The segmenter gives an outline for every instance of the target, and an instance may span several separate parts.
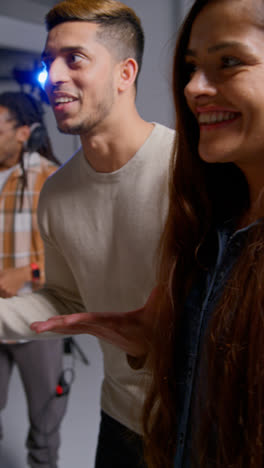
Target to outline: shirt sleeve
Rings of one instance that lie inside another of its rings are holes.
[[[59,334],[52,333],[36,334],[28,328],[33,321],[44,321],[53,316],[84,312],[84,308],[74,276],[68,264],[61,251],[53,241],[49,231],[49,209],[44,197],[40,197],[43,201],[39,206],[38,211],[39,227],[44,245],[45,269],[46,282],[43,288],[28,295],[6,299],[0,299],[0,339],[40,339],[53,337],[57,337]]]

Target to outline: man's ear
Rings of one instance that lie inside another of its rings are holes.
[[[17,128],[16,132],[16,136],[18,141],[23,144],[28,141],[28,140],[30,136],[30,127],[26,125],[25,125]]]
[[[120,69],[119,70],[119,74],[118,91],[121,92],[125,91],[134,85],[137,76],[138,70],[138,65],[136,61],[132,58],[128,58],[120,63],[119,65]]]

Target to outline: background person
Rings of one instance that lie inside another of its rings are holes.
[[[0,336],[37,336],[29,328],[30,322],[56,315],[90,312],[93,317],[105,311],[116,313],[142,306],[155,283],[156,252],[164,220],[167,213],[167,177],[174,132],[160,124],[143,121],[135,106],[137,79],[143,55],[144,37],[140,21],[133,11],[121,3],[110,0],[85,1],[73,0],[59,3],[47,14],[48,37],[42,57],[49,74],[46,88],[59,128],[62,132],[81,135],[82,149],[46,182],[41,195],[39,217],[40,227],[45,246],[46,283],[43,289],[29,296],[0,301],[1,328]],[[128,363],[126,354],[111,344],[101,341],[104,358],[104,378],[101,397],[102,413],[96,459],[96,468],[134,468],[143,466],[141,412],[149,377],[146,371],[132,369]]]
[[[0,211],[1,215],[0,256],[0,297],[9,297],[31,291],[40,287],[44,281],[44,249],[38,228],[36,212],[40,190],[46,179],[57,170],[57,161],[53,154],[49,138],[43,120],[43,114],[39,103],[30,95],[20,92],[5,92],[0,95]],[[16,341],[0,343],[0,409],[3,410],[7,402],[9,381],[13,365],[17,365],[25,391],[30,425],[26,444],[28,451],[28,465],[35,468],[40,466],[50,468],[57,467],[58,452],[60,440],[59,434],[60,424],[65,411],[66,403],[65,397],[60,400],[55,397],[56,388],[62,371],[63,344],[61,340],[48,340],[46,341]],[[2,439],[3,433],[1,424],[0,433]]]

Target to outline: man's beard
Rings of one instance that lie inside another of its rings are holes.
[[[57,127],[60,132],[64,134],[79,135],[88,134],[94,131],[95,128],[107,118],[111,111],[113,106],[114,100],[113,86],[111,82],[108,88],[110,92],[105,94],[105,99],[98,104],[96,109],[92,115],[86,118],[85,117],[80,121],[74,124],[64,125],[62,123],[61,127],[57,121]]]

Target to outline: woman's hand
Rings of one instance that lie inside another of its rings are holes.
[[[83,334],[91,334],[112,344],[120,348],[128,354],[136,357],[146,355],[148,352],[152,336],[152,332],[155,314],[155,309],[154,305],[156,289],[151,294],[147,302],[142,308],[132,311],[121,313],[82,313],[67,315],[62,315],[53,317],[44,322],[36,322],[32,323],[30,328],[37,333],[49,332],[53,332],[66,335]]]

